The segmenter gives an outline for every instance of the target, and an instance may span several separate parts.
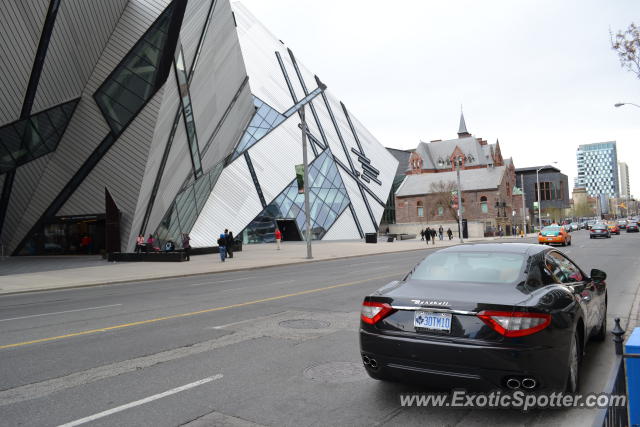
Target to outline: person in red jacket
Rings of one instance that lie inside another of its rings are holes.
[[[280,230],[277,228],[276,227],[275,233],[275,237],[277,246],[277,250],[280,250],[280,243],[282,238],[282,234]]]

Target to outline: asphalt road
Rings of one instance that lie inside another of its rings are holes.
[[[587,425],[594,411],[576,409],[524,412],[497,410],[400,407],[400,392],[420,392],[420,387],[376,382],[367,377],[360,363],[357,331],[362,297],[387,282],[399,278],[431,250],[391,254],[176,279],[34,293],[0,296],[0,425],[78,425],[84,421],[92,425],[128,426],[223,425],[231,426],[276,425]],[[608,273],[609,317],[627,318],[640,282],[640,265],[637,261],[640,234],[625,234],[608,239],[589,240],[585,231],[573,232],[573,246],[561,249],[585,269],[600,268]],[[613,346],[609,339],[602,343],[589,344],[582,369],[581,392],[602,391],[613,360]]]

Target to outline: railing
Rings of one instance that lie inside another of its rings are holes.
[[[606,386],[604,392],[611,395],[627,395],[626,376],[624,358],[634,356],[623,354],[623,336],[625,332],[620,326],[620,318],[615,318],[615,324],[611,334],[615,335],[613,340],[615,344],[616,358]],[[622,406],[611,406],[599,409],[592,427],[627,427],[629,422],[627,405]]]

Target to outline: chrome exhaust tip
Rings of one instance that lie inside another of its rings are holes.
[[[370,364],[370,360],[368,356],[363,356],[362,358],[364,365],[368,365]]]
[[[370,359],[369,364],[369,365],[372,369],[376,369],[378,366],[377,361],[374,359]]]
[[[524,378],[521,383],[522,387],[529,390],[534,389],[537,385],[537,381],[533,378]]]
[[[520,388],[521,384],[519,380],[515,378],[509,378],[506,383],[507,387],[512,390],[515,390]]]

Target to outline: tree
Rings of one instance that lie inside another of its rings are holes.
[[[457,187],[455,182],[451,181],[445,182],[441,180],[435,183],[432,183],[430,189],[431,198],[434,203],[434,207],[432,211],[433,216],[437,215],[436,211],[439,206],[443,207],[445,213],[446,213],[458,223],[458,212],[457,207],[454,207],[452,194],[457,194]]]
[[[640,78],[640,28],[633,23],[632,22],[625,31],[620,30],[615,35],[610,31],[611,48],[617,52],[622,67],[630,71]]]
[[[589,204],[585,202],[586,203],[580,203],[574,206],[573,209],[573,217],[578,218],[586,217],[590,217],[594,215],[594,210]]]

